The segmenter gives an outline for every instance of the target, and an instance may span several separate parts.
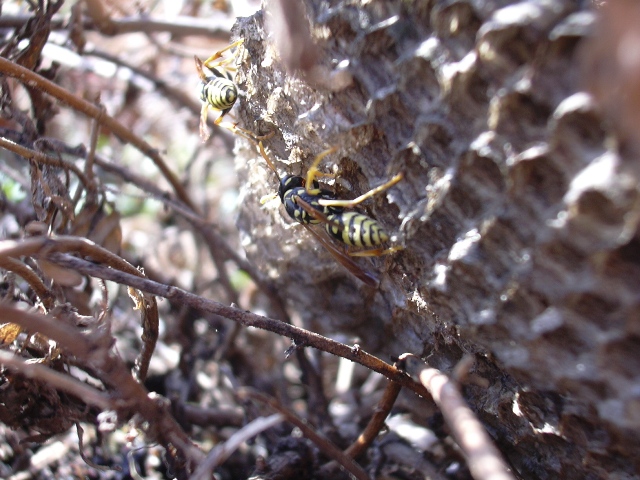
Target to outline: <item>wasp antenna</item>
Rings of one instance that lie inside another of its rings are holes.
[[[307,172],[306,180],[306,184],[308,188],[312,188],[314,180],[321,175],[318,169],[318,166],[320,163],[326,156],[336,152],[338,149],[337,145],[323,151],[316,156],[312,164],[309,168]]]
[[[194,56],[195,63],[197,72],[199,76],[202,81],[205,81],[207,77],[203,69],[204,64],[203,63],[197,56]]]

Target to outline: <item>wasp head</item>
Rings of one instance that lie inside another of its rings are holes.
[[[280,181],[279,189],[278,194],[282,202],[284,203],[284,197],[287,191],[291,190],[298,187],[304,187],[305,183],[305,179],[303,177],[292,175],[285,175]]]

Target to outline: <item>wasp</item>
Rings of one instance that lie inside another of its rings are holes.
[[[379,256],[389,254],[402,249],[402,247],[381,248],[383,244],[389,240],[389,235],[377,221],[361,213],[345,210],[354,207],[369,198],[388,189],[404,178],[401,173],[396,175],[389,181],[352,200],[338,200],[332,191],[320,188],[317,178],[324,176],[318,169],[320,162],[328,155],[337,151],[335,147],[318,154],[307,172],[306,178],[295,175],[286,175],[280,178],[261,141],[259,145],[260,152],[271,170],[275,173],[279,180],[278,196],[290,217],[303,225],[329,252],[336,260],[367,285],[377,287],[379,283],[377,277],[363,270],[350,256]],[[309,226],[322,223],[329,235],[348,247],[366,248],[366,250],[350,251],[346,254],[344,249],[340,248],[324,236],[317,232]]]
[[[198,57],[194,57],[197,71],[201,80],[199,97],[202,103],[200,118],[199,133],[204,143],[210,135],[206,124],[209,110],[219,111],[220,115],[214,122],[214,124],[250,140],[266,138],[268,137],[254,135],[250,132],[239,127],[234,123],[222,123],[223,118],[233,107],[239,95],[231,73],[236,71],[236,68],[229,65],[238,54],[238,48],[229,56],[223,59],[223,53],[241,45],[245,40],[241,39],[220,50],[203,62]]]

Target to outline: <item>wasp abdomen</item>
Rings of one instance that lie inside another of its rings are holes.
[[[388,240],[389,236],[377,221],[365,215],[355,212],[341,212],[343,213],[328,215],[328,222],[325,227],[328,233],[338,240],[348,245],[359,247],[377,247]]]
[[[201,101],[205,102],[216,110],[229,110],[233,107],[238,95],[237,89],[234,83],[229,79],[221,77],[215,77],[206,82],[202,82],[200,97]]]

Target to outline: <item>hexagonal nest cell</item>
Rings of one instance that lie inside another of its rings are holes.
[[[637,478],[640,437],[640,380],[637,364],[640,329],[639,251],[640,191],[637,143],[624,125],[614,101],[587,90],[596,63],[603,60],[597,15],[588,2],[483,2],[467,0],[440,2],[362,2],[305,0],[309,37],[299,41],[300,48],[311,45],[316,55],[314,65],[303,70],[281,53],[276,26],[265,11],[238,21],[234,32],[246,41],[237,80],[245,95],[238,110],[244,126],[257,133],[275,132],[264,144],[280,174],[304,175],[315,155],[333,145],[339,149],[323,161],[322,170],[337,175],[326,184],[340,198],[354,198],[402,171],[404,180],[356,208],[394,232],[404,249],[387,256],[358,259],[360,266],[380,278],[379,288],[367,287],[334,261],[308,232],[287,217],[278,199],[262,206],[258,199],[276,190],[278,179],[249,142],[241,146],[236,164],[244,184],[239,222],[249,259],[273,279],[303,323],[316,332],[356,335],[359,345],[385,356],[408,351],[426,356],[429,363],[453,366],[464,355],[474,355],[477,371],[490,372],[488,388],[465,388],[466,397],[521,478]],[[498,413],[517,404],[517,413]]]

